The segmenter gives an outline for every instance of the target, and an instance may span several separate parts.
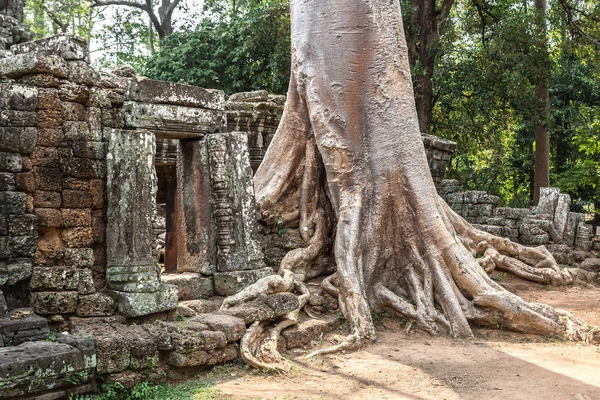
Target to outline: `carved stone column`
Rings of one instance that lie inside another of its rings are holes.
[[[160,273],[152,256],[152,222],[155,211],[155,201],[157,180],[154,164],[155,141],[154,134],[143,130],[130,131],[124,130],[112,130],[109,140],[109,147],[107,157],[107,222],[106,237],[107,259],[107,286],[111,295],[117,299],[120,313],[132,317],[173,309],[177,304],[177,288],[170,285],[160,285]]]

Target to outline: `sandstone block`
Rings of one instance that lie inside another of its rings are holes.
[[[83,209],[68,209],[64,208],[61,210],[64,227],[89,227],[92,225],[91,210],[82,208]],[[63,190],[63,205],[66,206],[65,201],[65,195]],[[83,203],[81,206],[86,207]],[[71,205],[75,205],[75,203],[71,203]]]
[[[62,187],[63,180],[61,172],[59,168],[34,167],[33,175],[36,189],[39,190],[54,192],[60,191]]]
[[[96,317],[109,316],[115,314],[117,310],[117,307],[114,300],[109,296],[103,293],[93,293],[95,294],[81,295],[80,294],[76,311],[76,314],[81,317]]]
[[[24,172],[20,173],[15,173],[15,186],[16,190],[30,193],[34,192],[36,187],[35,184],[34,174],[31,172]],[[1,182],[0,185],[1,187]]]
[[[38,88],[16,84],[0,84],[0,109],[27,111],[35,111],[38,106]]]
[[[34,212],[38,219],[38,223],[40,227],[63,227],[62,214],[59,209],[51,208],[36,208]]]
[[[97,370],[98,374],[102,374],[119,372],[128,368],[130,364],[130,352],[127,340],[108,323],[100,323],[96,324],[82,325],[76,327],[75,332],[84,335],[89,335],[93,337],[96,346],[97,366]]]
[[[56,147],[60,145],[62,138],[62,129],[58,128],[54,128],[38,127],[38,140],[37,144],[40,146],[45,146]]]
[[[54,110],[48,109],[50,110],[38,110],[36,122],[36,126],[41,127],[45,129],[60,129],[62,125],[62,114],[60,110]]]
[[[34,203],[35,207],[44,208],[60,208],[62,200],[61,199],[61,195],[59,192],[49,191],[36,190],[34,194]]]
[[[119,312],[128,317],[136,317],[151,314],[162,311],[173,310],[177,307],[177,289],[175,286],[163,284],[156,292],[142,293],[136,293],[122,292],[108,289],[107,293],[115,299],[118,305]]]
[[[238,357],[238,351],[236,345],[230,342],[225,348],[208,352],[201,350],[195,352],[183,354],[182,353],[174,352],[169,353],[166,363],[176,367],[185,367],[203,365],[214,365],[230,361]]]
[[[81,227],[79,228],[74,228],[64,229],[61,233],[61,237],[64,243],[67,247],[80,248],[86,247],[90,247],[94,244],[92,229],[87,227]]]
[[[28,74],[49,74],[61,78],[67,77],[68,69],[66,62],[60,57],[53,55],[29,54],[20,54],[9,58],[0,59],[0,73],[10,78],[16,79]]]
[[[587,258],[581,262],[580,268],[585,270],[593,272],[598,273],[600,272],[600,258],[595,257],[593,258]]]
[[[0,172],[10,172],[14,173],[17,172],[21,172],[22,168],[22,157],[20,154],[14,153],[0,152]]]
[[[16,186],[15,178],[15,174],[14,173],[4,172],[0,172],[0,191],[14,191]]]
[[[31,154],[35,147],[37,142],[37,129],[34,127],[0,127],[0,151],[11,152],[25,154]],[[34,115],[33,123],[35,123],[35,117]]]
[[[125,95],[128,100],[144,103],[171,104],[201,108],[216,110],[224,110],[224,91],[206,89],[196,86],[179,84],[163,81],[157,81],[141,78],[143,79],[132,79],[128,80],[125,90]]]
[[[10,48],[14,55],[33,53],[45,55],[55,55],[69,61],[74,60],[86,60],[88,56],[88,51],[87,42],[82,38],[74,35],[66,34],[60,34],[37,40],[14,45]]]
[[[212,330],[223,332],[225,335],[228,343],[237,341],[242,338],[246,330],[246,326],[243,319],[232,316],[219,314],[203,314],[189,320],[189,321],[203,324],[207,326]]]
[[[31,292],[31,305],[34,311],[38,314],[46,315],[53,314],[66,314],[75,313],[78,299],[78,293],[75,291],[64,291],[60,292]]]
[[[172,284],[178,287],[178,298],[180,301],[185,300],[194,300],[210,296],[214,293],[214,289],[212,277],[206,277],[196,273],[184,273],[180,274],[161,274],[161,281],[164,283]]]

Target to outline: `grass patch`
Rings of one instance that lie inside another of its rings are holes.
[[[147,382],[143,382],[130,389],[125,387],[119,383],[107,383],[100,385],[98,393],[87,395],[71,395],[68,400],[171,400],[224,400],[228,398],[219,392],[215,387],[213,382],[209,380],[198,380],[179,384],[165,384],[156,386]]]

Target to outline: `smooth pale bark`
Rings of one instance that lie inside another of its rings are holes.
[[[291,0],[292,37],[292,70],[287,103],[280,126],[255,177],[255,189],[263,220],[272,223],[274,213],[299,220],[299,229],[310,245],[287,254],[279,269],[288,288],[291,270],[297,283],[312,275],[320,254],[328,250],[326,237],[335,238],[334,250],[337,273],[324,281],[324,289],[338,297],[340,308],[350,323],[353,333],[342,343],[325,351],[355,348],[376,335],[370,312],[384,309],[403,315],[431,333],[446,332],[456,337],[472,337],[469,322],[541,334],[576,335],[579,331],[566,333],[565,316],[546,306],[526,303],[491,280],[481,265],[514,270],[525,267],[541,281],[564,283],[570,276],[561,272],[549,252],[524,247],[476,230],[452,211],[437,194],[428,166],[419,130],[406,46],[398,2],[383,0]],[[261,361],[262,348],[273,349],[277,332],[257,325],[241,351],[243,358],[253,365],[286,370],[271,352]],[[244,301],[283,286],[281,276],[266,277],[245,291]],[[474,257],[478,251],[484,257],[479,261]]]

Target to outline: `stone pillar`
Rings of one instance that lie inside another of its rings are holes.
[[[223,295],[231,295],[259,279],[272,273],[271,269],[264,266],[262,250],[256,238],[256,225],[255,213],[256,207],[249,156],[247,134],[238,132],[207,135],[205,139],[209,157],[212,198],[214,209],[214,217],[217,233],[217,271],[214,276],[216,293]]]
[[[113,129],[110,134],[107,158],[107,224],[106,237],[107,259],[107,286],[111,295],[117,300],[120,312],[127,316],[134,317],[172,309],[177,306],[177,289],[170,285],[160,285],[160,274],[155,261],[152,256],[152,222],[155,211],[155,199],[157,187],[156,171],[154,165],[155,139],[152,133],[142,130],[130,131]]]

